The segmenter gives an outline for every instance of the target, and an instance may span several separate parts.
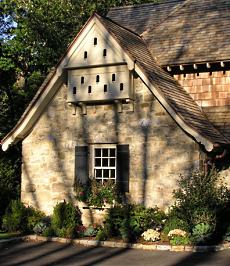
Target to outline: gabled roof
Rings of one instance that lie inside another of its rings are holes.
[[[109,10],[108,17],[122,26],[127,28],[141,35],[146,42],[149,50],[152,54],[162,66],[195,63],[230,60],[230,29],[229,25],[230,17],[230,1],[224,0],[174,0],[156,4],[152,4],[114,8]]]
[[[173,109],[174,113],[170,109],[169,113],[175,118],[177,116],[189,127],[212,143],[219,143],[226,144],[230,143],[218,130],[213,127],[199,107],[187,92],[182,87],[179,83],[161,68],[157,64],[148,50],[144,41],[137,35],[107,19],[99,17],[100,20],[106,28],[116,39],[141,69],[152,85],[156,97],[156,91],[165,100],[169,107]],[[157,97],[162,104],[164,107],[164,103]],[[192,136],[199,139],[198,137],[195,137],[193,132]],[[181,123],[182,128],[184,128]]]
[[[223,136],[219,131],[212,126],[198,106],[184,89],[169,75],[160,67],[157,64],[148,50],[144,41],[136,34],[101,16],[94,14],[88,21],[81,32],[82,33],[89,23],[93,20],[98,21],[113,38],[124,51],[128,65],[131,61],[133,67],[137,73],[163,106],[178,124],[182,128],[199,143],[203,144],[208,151],[212,150],[215,143],[225,144],[230,144],[230,141]],[[81,37],[79,34],[67,51],[65,55],[61,60],[53,73],[48,77],[46,81],[39,90],[32,102],[26,110],[16,127],[2,140],[3,149],[7,149],[9,145],[26,136],[44,109],[44,106],[48,104],[48,99],[54,95],[58,88],[59,83],[64,70],[65,65],[71,53],[75,51],[76,47],[74,47]]]

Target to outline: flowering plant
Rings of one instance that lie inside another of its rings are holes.
[[[86,227],[82,225],[79,225],[75,228],[77,236],[79,237],[83,237],[84,235],[85,230],[86,232]]]
[[[187,234],[187,232],[183,230],[179,229],[174,229],[170,231],[169,230],[168,237],[170,238],[174,238],[172,237],[178,236],[185,237]]]
[[[156,231],[158,230],[151,229],[149,229],[143,233],[142,234],[143,237],[145,241],[150,241],[154,242],[160,240],[160,232]]]

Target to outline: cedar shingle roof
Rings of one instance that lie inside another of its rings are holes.
[[[129,31],[107,19],[98,16],[98,17],[105,27],[115,38],[131,57],[142,69],[152,84],[157,88],[159,93],[164,97],[167,102],[187,125],[192,128],[202,136],[209,140],[213,143],[229,144],[230,142],[216,129],[213,126],[208,120],[205,115],[198,106],[188,93],[181,87],[177,81],[168,74],[160,67],[157,64],[148,50],[146,45],[144,41],[137,35]]]
[[[217,143],[224,144],[230,144],[230,141],[221,134],[208,120],[205,115],[185,90],[180,86],[178,82],[162,69],[153,58],[142,38],[136,34],[107,19],[95,14],[88,21],[83,28],[84,29],[96,15],[98,20],[102,23],[107,30],[116,40],[130,57],[139,67],[157,92],[166,102],[169,107],[172,108],[179,118],[191,129],[193,129],[192,137],[195,137],[196,133],[213,144]],[[46,102],[45,97],[52,97],[53,89],[54,85],[49,87],[49,84],[54,80],[58,81],[61,73],[56,73],[57,69],[60,72],[62,68],[69,50],[73,48],[78,36],[77,36],[55,69],[51,71],[26,110],[17,124],[7,135],[1,142],[5,150],[10,145],[23,138],[29,131],[36,121],[37,117],[42,111],[43,109],[39,107]]]
[[[230,0],[177,0],[175,1],[168,1],[161,4],[153,4],[116,8],[112,8],[107,15],[108,17],[122,26],[142,35],[143,39],[145,40],[149,50],[161,65],[173,65],[189,63],[213,61],[220,61],[230,59],[230,29],[229,25],[230,19]]]

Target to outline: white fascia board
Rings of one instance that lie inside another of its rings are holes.
[[[9,148],[9,146],[24,138],[28,133],[39,118],[45,108],[62,84],[63,80],[62,76],[58,76],[56,73],[55,75],[51,80],[46,89],[39,98],[37,102],[35,104],[31,109],[26,117],[22,122],[19,127],[2,142],[2,150],[5,151]]]
[[[79,46],[87,34],[89,30],[93,27],[94,23],[97,23],[97,26],[101,28],[105,35],[105,39],[107,36],[111,41],[115,48],[123,52],[124,57],[127,63],[129,70],[135,70],[142,80],[159,101],[170,114],[177,123],[189,134],[195,138],[197,142],[203,144],[208,152],[213,149],[213,143],[208,140],[199,134],[197,132],[187,125],[184,122],[176,113],[171,107],[160,93],[158,89],[151,83],[142,70],[124,50],[117,41],[107,30],[101,22],[94,16],[89,22],[81,33],[77,37],[73,42],[64,58],[60,62],[54,75],[42,95],[39,99],[34,107],[30,110],[29,114],[26,118],[14,133],[9,136],[2,144],[2,148],[4,151],[8,149],[9,145],[15,142],[16,140],[21,139],[25,136],[32,127],[41,114],[47,104],[56,92],[53,88],[55,83],[59,83],[60,81],[59,87],[62,82],[62,78],[61,78],[63,71],[69,60],[69,59]],[[56,85],[56,90],[58,87]]]
[[[94,16],[88,23],[84,29],[80,33],[73,42],[72,46],[68,49],[66,54],[64,58],[61,61],[57,69],[57,73],[62,73],[63,69],[66,68],[67,64],[68,64],[69,60],[71,57],[75,52],[87,35],[88,33],[94,25],[98,19]]]
[[[6,137],[2,143],[2,150],[5,151],[9,148],[9,146],[24,138],[26,136],[42,113],[47,104],[48,104],[63,82],[62,73],[63,75],[63,70],[69,59],[85,37],[87,33],[93,26],[95,22],[96,18],[95,17],[91,19],[86,27],[73,42],[64,58],[60,62],[57,68],[55,73],[52,77],[42,94],[39,98],[36,103],[29,111],[26,117],[18,127],[7,137]]]

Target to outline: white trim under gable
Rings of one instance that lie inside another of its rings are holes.
[[[51,78],[41,95],[36,101],[36,102],[31,108],[25,115],[25,117],[20,124],[7,135],[2,141],[2,148],[4,151],[8,149],[9,145],[10,145],[25,137],[30,131],[38,119],[41,115],[44,109],[53,97],[64,81],[63,72],[68,62],[72,55],[77,49],[84,39],[88,32],[93,26],[96,23],[98,27],[102,30],[105,35],[105,38],[109,38],[115,49],[117,49],[123,54],[124,58],[128,65],[129,70],[135,70],[142,80],[162,105],[169,113],[180,127],[186,131],[190,135],[194,137],[198,143],[200,143],[204,145],[207,151],[211,151],[213,149],[214,143],[202,136],[193,129],[186,124],[184,122],[177,113],[173,110],[160,93],[158,88],[151,83],[145,74],[139,66],[135,62],[130,56],[120,45],[117,41],[108,31],[105,27],[100,21],[97,17],[97,15],[93,15],[88,21],[79,34],[72,43],[67,51],[65,55],[61,60],[58,65],[55,74]]]

